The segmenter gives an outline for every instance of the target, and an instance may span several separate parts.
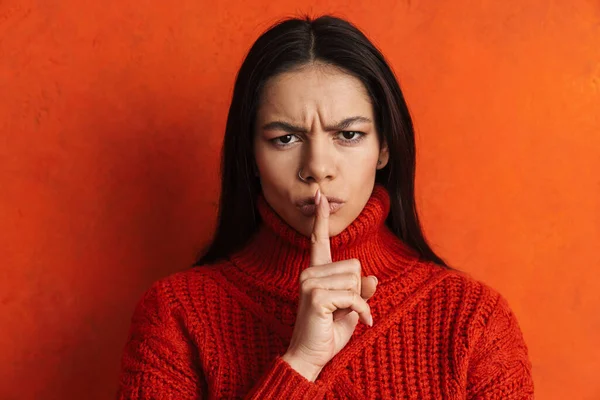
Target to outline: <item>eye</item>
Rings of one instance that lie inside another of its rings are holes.
[[[293,139],[296,138],[297,140],[297,136],[292,134],[288,134],[288,135],[281,136],[270,140],[277,146],[280,147],[286,147],[286,146],[294,143]]]
[[[365,134],[361,132],[355,131],[342,131],[338,133],[341,135],[343,139],[342,141],[346,143],[354,143],[358,142],[364,138]]]

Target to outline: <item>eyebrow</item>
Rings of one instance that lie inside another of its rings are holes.
[[[286,122],[280,121],[274,121],[268,123],[263,126],[263,130],[282,130],[289,133],[309,133],[306,129]],[[353,116],[355,117],[350,117],[330,126],[325,127],[325,131],[340,131],[346,129],[352,125],[359,122],[366,123],[372,122],[371,119],[365,117],[359,116]]]

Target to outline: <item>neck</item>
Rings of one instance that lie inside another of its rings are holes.
[[[296,298],[300,272],[309,266],[311,242],[309,238],[299,233],[286,223],[269,205],[261,194],[258,199],[257,206],[263,222],[254,236],[242,250],[231,257],[231,261],[252,279],[265,285],[280,293],[283,297]],[[339,234],[330,238],[332,261],[337,261],[355,258],[361,262],[362,276],[375,275],[381,284],[403,272],[418,260],[418,254],[405,244],[390,231],[385,222],[390,210],[390,198],[386,189],[380,185],[375,185],[371,197],[357,218]]]

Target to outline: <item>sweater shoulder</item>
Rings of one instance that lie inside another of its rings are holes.
[[[518,325],[516,318],[507,299],[495,288],[491,285],[474,277],[467,272],[455,270],[447,270],[447,275],[431,294],[431,301],[446,303],[446,312],[453,315],[458,327],[464,330],[465,336],[469,338],[469,342],[474,343],[483,335],[490,331],[490,326],[503,325]]]
[[[431,280],[440,280],[435,286],[438,288],[444,287],[444,291],[443,295],[449,300],[469,300],[473,298],[494,303],[500,300],[502,296],[495,288],[479,279],[474,278],[470,273],[459,270],[447,268],[432,262],[420,262],[409,274],[408,279],[416,283],[421,284]],[[442,279],[435,279],[438,277]]]
[[[206,312],[221,294],[222,289],[215,279],[215,275],[222,264],[214,264],[214,265],[195,267],[186,270],[175,272],[154,281],[143,293],[136,304],[133,318],[160,319],[177,317],[186,325],[190,323],[194,325],[193,321],[198,321],[199,313]]]
[[[440,274],[446,275],[437,286],[438,288],[443,286],[444,290],[444,295],[448,300],[461,301],[471,301],[484,302],[494,304],[504,299],[498,290],[491,285],[481,280],[474,277],[469,272],[454,269],[450,269],[429,262],[425,266],[428,276]]]
[[[220,294],[222,288],[217,278],[220,269],[226,267],[227,262],[222,262],[209,265],[197,266],[184,270],[173,273],[155,281],[148,290],[157,292],[157,295],[172,302],[173,306],[180,306],[185,309],[189,309],[192,302],[201,302]]]

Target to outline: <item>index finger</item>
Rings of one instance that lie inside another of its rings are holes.
[[[315,195],[315,218],[313,227],[313,231],[311,235],[311,266],[328,264],[332,262],[329,235],[329,206],[327,198],[321,193],[319,188]]]

